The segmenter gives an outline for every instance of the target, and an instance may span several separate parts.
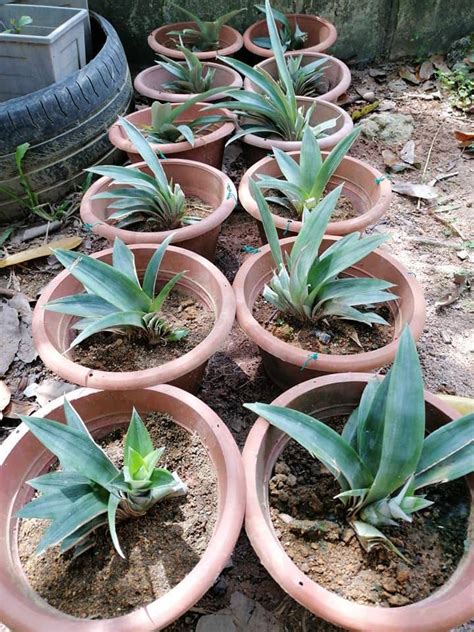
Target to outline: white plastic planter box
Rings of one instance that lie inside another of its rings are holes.
[[[26,15],[32,18],[32,24],[22,28],[21,34],[0,32],[0,102],[27,94],[61,80],[84,66],[86,62],[86,51],[85,40],[88,28],[88,11],[83,9],[23,4],[5,4],[0,7],[0,29],[10,28],[10,19],[19,20],[20,17]]]

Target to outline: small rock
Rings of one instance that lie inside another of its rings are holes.
[[[446,344],[450,344],[452,343],[452,339],[451,336],[444,331],[442,331],[441,334],[443,341]]]
[[[384,112],[374,114],[362,121],[360,127],[364,136],[370,139],[378,139],[388,145],[399,145],[408,141],[413,134],[414,126],[414,121],[412,116],[403,114]]]
[[[274,470],[276,475],[277,474],[283,474],[287,475],[290,474],[290,469],[286,463],[282,462],[278,462],[275,466]]]
[[[384,579],[381,583],[383,588],[389,593],[395,593],[397,590],[397,583],[395,579],[390,577],[386,579]]]
[[[179,308],[180,311],[194,305],[194,300],[192,299],[186,299],[180,303]]]
[[[331,339],[331,335],[318,329],[314,329],[312,333],[323,344],[326,345],[330,343]]]
[[[395,93],[399,93],[400,94],[406,91],[408,87],[408,84],[401,78],[390,81],[387,85],[388,89],[393,92]]]
[[[297,478],[293,474],[289,474],[287,478],[287,485],[291,487],[293,487],[295,486],[297,482]]]
[[[290,524],[294,519],[290,516],[289,515],[284,513],[281,513],[277,516],[286,524]]]
[[[388,100],[382,100],[379,105],[378,110],[381,112],[388,111],[393,109],[396,107],[396,103],[394,101]]]
[[[342,537],[343,542],[347,544],[354,536],[355,535],[353,530],[348,528],[344,530]]]
[[[397,567],[397,581],[401,583],[404,583],[408,581],[410,577],[410,572],[409,568],[405,565],[400,563]]]
[[[468,250],[461,250],[456,252],[458,258],[463,261],[469,258],[469,253],[466,251]]]
[[[364,100],[369,102],[371,103],[375,101],[375,93],[372,91],[366,91],[361,95]]]
[[[227,590],[227,583],[224,577],[220,576],[211,589],[212,594],[218,597],[220,597],[226,594]]]
[[[410,601],[407,597],[404,596],[399,594],[394,594],[396,595],[391,595],[388,597],[388,601],[390,605],[395,606],[401,606],[406,605],[411,602]]]

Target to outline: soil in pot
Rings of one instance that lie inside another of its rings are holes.
[[[201,220],[206,218],[215,210],[213,206],[195,196],[186,196],[186,215]],[[169,230],[182,227],[188,224],[181,224],[177,226],[164,226],[151,218],[146,220],[135,223],[125,227],[128,230],[132,230],[138,232],[157,232]],[[114,222],[110,219],[110,223]]]
[[[470,506],[467,486],[462,479],[448,484],[427,488],[427,498],[434,501],[434,505],[416,514],[411,524],[404,522],[400,528],[383,528],[384,532],[414,565],[410,566],[393,553],[378,548],[367,554],[361,547],[354,533],[345,520],[344,507],[333,497],[341,491],[332,475],[300,445],[290,440],[276,463],[274,473],[269,485],[272,522],[283,548],[296,565],[311,579],[327,589],[347,599],[360,603],[385,607],[401,606],[424,599],[446,582],[457,566],[464,552]],[[331,426],[340,433],[347,417],[337,417],[330,421]]]
[[[97,532],[95,546],[74,560],[70,552],[60,556],[58,547],[50,549],[40,558],[33,554],[47,521],[24,520],[20,523],[18,542],[20,558],[25,572],[33,589],[50,604],[63,612],[77,617],[104,618],[123,615],[158,598],[177,584],[194,568],[207,547],[212,535],[217,516],[217,478],[211,462],[199,438],[177,425],[169,416],[158,413],[151,413],[143,418],[155,446],[166,446],[162,463],[172,471],[176,471],[188,486],[187,496],[162,499],[144,517],[119,523],[116,530],[126,557],[125,561],[115,552],[108,532],[104,527]],[[121,466],[125,426],[105,436],[100,443],[115,464]]]
[[[223,126],[223,122],[218,122],[207,125],[198,126],[192,129],[194,138],[196,139],[210,134]],[[146,125],[138,126],[145,134],[151,134],[152,130],[150,126]],[[189,125],[192,121],[192,119],[185,120],[179,120],[179,125]],[[186,140],[183,136],[174,142],[185,142]],[[148,137],[148,140],[153,143],[158,143],[158,141],[153,139],[153,137]]]
[[[208,336],[212,329],[214,322],[214,315],[205,305],[194,298],[175,290],[169,295],[160,312],[167,323],[174,328],[185,327],[188,331],[188,335],[177,342],[163,342],[151,346],[140,330],[136,330],[130,336],[111,332],[102,332],[93,336],[71,350],[71,359],[78,364],[97,370],[116,372],[134,371],[143,370],[159,366],[180,357],[194,348]]]
[[[254,317],[259,323],[263,327],[274,336],[288,343],[311,352],[317,352],[332,355],[345,355],[371,351],[387,345],[394,339],[394,329],[393,316],[386,305],[382,305],[371,310],[384,318],[390,324],[386,325],[375,324],[371,326],[361,323],[330,317],[325,318],[317,322],[302,323],[287,314],[281,313],[260,295],[254,303],[253,312]]]
[[[351,200],[342,193],[337,202],[334,210],[331,216],[331,221],[341,221],[353,218],[358,214],[351,201]],[[291,220],[301,221],[301,216],[293,209],[289,209],[279,204],[273,202],[269,202],[269,208],[272,214]],[[265,191],[265,196],[282,197],[280,193],[274,190]],[[326,188],[323,193],[324,198],[333,188]]]

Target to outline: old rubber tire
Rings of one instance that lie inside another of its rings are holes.
[[[18,177],[14,156],[16,146],[27,141],[31,145],[24,162],[24,168],[33,190],[39,194],[41,202],[53,202],[62,197],[83,177],[83,169],[103,160],[104,156],[110,155],[109,160],[115,162],[120,159],[120,155],[113,151],[107,137],[107,130],[118,116],[129,111],[133,95],[129,69],[123,48],[115,31],[108,21],[100,16],[92,14],[94,46],[99,52],[86,66],[64,80],[28,95],[0,103],[0,186],[11,187],[18,195],[23,193]],[[0,223],[14,219],[25,212],[6,195],[0,191]]]

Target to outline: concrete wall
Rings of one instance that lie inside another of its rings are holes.
[[[280,8],[318,14],[334,22],[338,31],[338,39],[331,52],[342,59],[352,62],[367,63],[375,59],[399,59],[405,57],[423,58],[430,53],[445,52],[453,41],[474,31],[474,0],[280,0],[274,4]],[[152,63],[154,56],[147,45],[146,39],[149,32],[161,24],[185,19],[169,0],[89,0],[89,7],[110,20],[119,33],[132,65],[143,67]],[[246,7],[247,11],[233,20],[232,25],[241,31],[256,18],[255,0],[175,0],[178,4],[206,19],[211,19],[232,9]]]

